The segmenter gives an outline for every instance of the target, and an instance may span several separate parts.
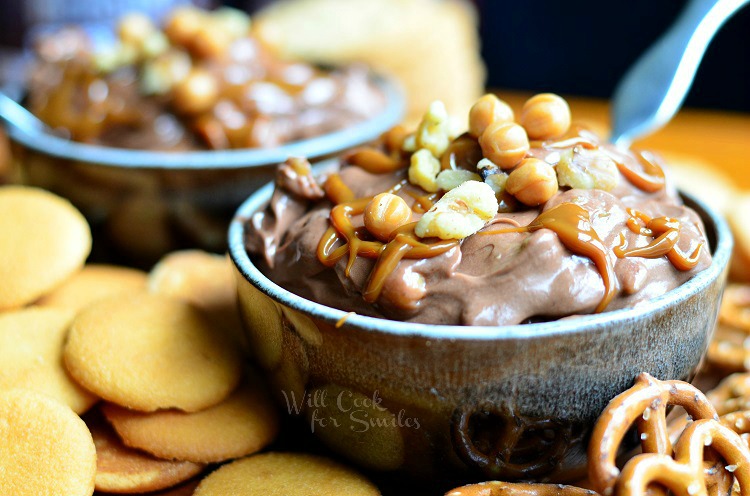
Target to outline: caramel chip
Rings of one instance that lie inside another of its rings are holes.
[[[183,461],[160,460],[146,453],[126,447],[113,431],[99,415],[91,415],[86,421],[92,435],[96,449],[97,461],[97,469],[95,483],[97,491],[104,491],[116,493],[134,493],[149,492],[173,487],[193,477],[202,471],[204,465]]]
[[[174,408],[186,411],[197,411],[217,404],[229,395],[239,382],[241,374],[240,356],[230,340],[222,333],[217,333],[201,313],[187,303],[164,296],[145,293],[135,295],[114,297],[95,303],[79,313],[72,323],[64,352],[65,365],[73,377],[82,385],[108,401],[140,411]]]
[[[45,306],[70,309],[77,312],[93,302],[119,294],[142,292],[146,287],[146,274],[140,270],[123,267],[91,264],[86,266],[79,272],[73,275],[54,291],[42,297],[36,304],[40,306]]]
[[[284,496],[349,496],[380,495],[378,489],[363,476],[355,471],[329,459],[306,454],[290,453],[267,453],[238,460],[222,467],[205,478],[196,489],[195,496],[243,496],[247,495]]]
[[[19,186],[0,186],[0,254],[0,311],[20,307],[32,302],[61,283],[82,266],[91,249],[91,233],[88,225],[82,214],[67,201],[51,193],[39,189]]]
[[[218,462],[243,456],[256,452],[264,447],[273,440],[278,431],[278,415],[264,391],[256,386],[243,385],[223,402],[215,406],[196,413],[187,413],[171,410],[148,413],[135,412],[112,404],[103,405],[102,410],[126,445],[141,449],[161,458],[192,461],[201,463]]]
[[[0,393],[0,490],[2,494],[13,495],[88,496],[93,493],[96,468],[96,453],[91,434],[82,420],[67,406],[39,393],[19,389]]]
[[[63,343],[73,316],[72,312],[59,309],[31,308],[0,314],[0,390],[20,388],[33,390],[47,395],[67,405],[77,413],[83,413],[96,402],[97,398],[74,382],[67,373],[63,365],[62,355]]]

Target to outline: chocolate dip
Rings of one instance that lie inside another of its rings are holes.
[[[585,189],[562,186],[541,205],[529,208],[500,191],[500,210],[479,231],[460,240],[448,250],[431,258],[401,259],[384,280],[378,299],[370,303],[362,296],[377,260],[357,255],[347,276],[348,255],[328,268],[319,258],[319,245],[331,226],[331,209],[334,203],[330,198],[317,198],[289,185],[288,165],[282,167],[277,187],[267,208],[255,214],[248,222],[247,248],[267,277],[296,294],[328,306],[372,316],[427,324],[504,325],[543,321],[634,306],[676,288],[712,263],[701,221],[695,212],[683,205],[667,175],[656,175],[662,185],[641,184],[634,177],[647,177],[661,168],[655,158],[644,153],[619,151],[584,130],[573,127],[564,138],[531,142],[526,157],[540,158],[557,169],[564,153],[584,154],[583,145],[618,164],[616,186],[608,191],[596,188]],[[395,193],[414,209],[411,221],[417,221],[423,216],[415,198],[429,194],[407,180],[408,159],[403,167],[384,173],[370,173],[344,156],[337,175],[357,199],[368,198],[401,184]],[[544,212],[556,213],[566,209],[589,218],[589,233],[600,240],[600,265],[571,243],[586,237],[581,224],[571,223],[574,236],[566,242],[560,229],[542,227],[531,229]],[[609,267],[613,276],[607,301],[603,266]],[[364,232],[362,215],[352,215],[351,223],[358,232]],[[659,225],[679,226],[669,233]],[[665,244],[672,235],[676,251]],[[682,259],[690,261],[679,268]]]
[[[339,130],[377,114],[385,106],[385,97],[375,85],[367,67],[355,65],[329,70],[304,63],[281,61],[249,32],[250,20],[245,14],[224,7],[212,13],[187,6],[168,15],[162,30],[138,15],[125,16],[119,25],[119,38],[112,46],[98,47],[79,28],[67,28],[38,40],[36,47],[37,62],[29,78],[27,103],[31,111],[60,134],[81,142],[131,149],[184,151],[189,150],[270,147]]]

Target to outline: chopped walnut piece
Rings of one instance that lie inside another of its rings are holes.
[[[619,173],[616,163],[606,154],[597,150],[592,151],[583,149],[571,149],[562,153],[556,167],[559,186],[566,186],[579,189],[600,189],[606,191],[610,191],[616,187],[619,181]]]
[[[494,192],[490,186],[482,182],[470,180],[446,193],[429,211],[424,214],[415,227],[415,233],[420,237],[437,237],[441,239],[462,239],[476,233],[497,214],[498,203]]]

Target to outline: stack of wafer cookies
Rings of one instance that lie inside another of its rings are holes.
[[[328,64],[337,64],[361,61],[366,63],[378,71],[394,75],[404,87],[407,99],[407,121],[416,124],[425,108],[433,101],[439,99],[443,101],[452,115],[466,116],[471,105],[483,92],[485,69],[479,53],[476,13],[467,1],[457,0],[290,0],[274,4],[254,17],[254,28],[259,37],[284,57]]]
[[[230,483],[234,494],[254,494],[271,486],[291,487],[301,463],[308,467],[310,480],[326,488],[327,494],[379,494],[376,488],[359,474],[326,459],[290,454],[256,454],[272,443],[279,429],[279,417],[261,380],[243,365],[232,269],[227,257],[196,251],[168,254],[150,273],[123,267],[84,264],[91,248],[91,233],[83,217],[70,203],[50,193],[33,188],[0,186],[0,281],[0,427],[0,494],[43,494],[73,496],[99,494],[159,494],[164,495],[219,494]],[[307,485],[285,494],[311,494]],[[218,464],[239,460],[218,471]],[[273,475],[264,474],[268,467],[274,467]]]

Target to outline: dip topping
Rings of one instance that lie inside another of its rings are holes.
[[[250,251],[265,252],[270,277],[305,296],[349,311],[433,323],[500,324],[527,322],[631,306],[677,286],[711,263],[698,215],[683,206],[656,157],[645,152],[616,149],[579,125],[571,124],[568,104],[556,95],[544,94],[531,98],[521,111],[520,123],[513,122],[514,112],[493,94],[481,98],[469,113],[469,132],[460,133],[438,101],[430,106],[418,128],[412,134],[399,127],[385,134],[379,143],[352,151],[342,158],[340,169],[324,177],[325,200],[316,201],[296,196],[299,221],[283,219],[286,229],[273,255],[249,238]],[[256,232],[265,241],[270,237],[264,228]],[[263,211],[251,225],[262,226]],[[298,275],[292,274],[286,264],[299,268]],[[274,196],[293,191],[288,186]]]

